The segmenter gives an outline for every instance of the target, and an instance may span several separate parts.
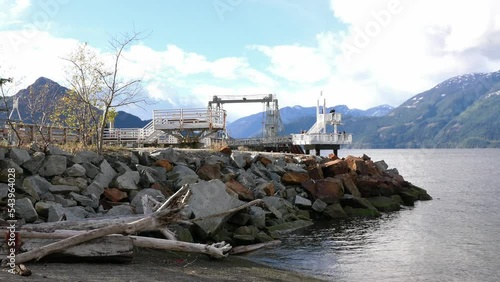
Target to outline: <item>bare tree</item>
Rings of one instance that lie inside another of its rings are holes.
[[[7,97],[7,93],[5,93],[9,91],[4,91],[4,84],[13,82],[13,78],[0,78],[0,90],[4,104],[4,108],[1,110],[5,112],[6,121],[10,128],[14,133],[16,136],[16,146],[20,146],[22,144],[22,140],[20,135],[17,129],[15,124],[12,120],[9,113],[11,109],[10,108],[8,104]],[[3,127],[2,130],[4,130]]]
[[[78,46],[76,50],[63,59],[71,63],[66,72],[68,81],[70,88],[57,108],[54,118],[65,125],[68,126],[78,127],[82,137],[85,146],[88,140],[98,133],[99,119],[99,109],[100,103],[99,94],[102,90],[103,84],[100,73],[104,65],[97,53],[85,43]]]
[[[135,105],[146,102],[142,89],[141,79],[125,79],[121,77],[120,67],[123,60],[125,59],[124,54],[125,49],[129,47],[134,42],[142,39],[142,32],[134,32],[130,34],[122,34],[118,37],[112,37],[109,42],[112,52],[112,66],[105,71],[99,70],[100,75],[104,84],[103,90],[100,94],[99,102],[102,104],[102,116],[99,127],[97,149],[98,147],[98,153],[102,153],[104,129],[109,119],[110,110],[131,104]]]
[[[36,89],[32,86],[28,87],[28,94],[26,98],[26,103],[28,111],[35,129],[38,134],[34,133],[34,141],[37,142],[41,141],[45,148],[50,142],[48,134],[44,131],[48,126],[50,118],[54,111],[55,105],[56,93],[50,89],[48,84],[44,84],[40,89]],[[42,140],[38,140],[38,135],[39,135]]]
[[[98,153],[101,154],[103,149],[103,139],[106,125],[116,114],[113,109],[132,104],[138,105],[146,100],[142,90],[141,79],[125,79],[122,75],[121,68],[123,60],[125,60],[124,53],[129,46],[134,42],[141,39],[142,33],[138,32],[134,32],[130,34],[123,34],[118,37],[112,37],[109,42],[111,49],[109,65],[103,63],[104,58],[100,57],[85,44],[82,45],[65,60],[70,62],[71,67],[67,73],[69,82],[71,87],[71,93],[75,99],[79,101],[78,105],[86,105],[85,113],[79,113],[89,117],[84,119],[89,121],[87,128],[91,125],[94,133],[97,138],[96,142]]]

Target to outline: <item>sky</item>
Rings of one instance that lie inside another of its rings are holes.
[[[142,31],[145,36],[125,50],[119,75],[125,79],[143,78],[144,93],[150,101],[147,105],[122,109],[148,120],[155,109],[204,108],[214,95],[276,94],[280,106],[314,106],[320,93],[326,98],[328,106],[344,104],[351,108],[365,109],[384,104],[397,106],[414,95],[431,88],[447,78],[466,73],[496,71],[500,69],[500,1],[492,0],[418,0],[170,0],[105,0],[0,0],[0,76],[14,78],[18,89],[25,88],[41,76],[49,78],[64,86],[68,85],[64,58],[84,41],[103,56],[110,56],[109,39],[132,31]],[[262,111],[263,106],[258,104],[230,104],[225,106],[230,120]]]

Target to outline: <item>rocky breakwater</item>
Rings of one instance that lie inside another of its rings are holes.
[[[30,150],[0,148],[0,202],[2,209],[1,217],[7,220],[8,170],[14,168],[16,176],[15,182],[16,214],[18,224],[63,221],[79,221],[91,218],[126,216],[151,213],[155,206],[186,184],[190,186],[190,196],[182,215],[196,223],[188,227],[176,224],[169,227],[181,241],[211,242],[226,241],[236,246],[270,241],[279,237],[280,233],[312,224],[312,220],[379,216],[381,212],[398,211],[402,205],[411,206],[415,201],[432,199],[425,191],[404,180],[395,168],[389,169],[384,161],[373,162],[368,156],[339,159],[332,154],[329,158],[303,155],[232,151],[227,147],[219,151],[166,149],[151,152],[145,151],[134,151],[110,154],[104,156],[88,151],[71,154],[51,145],[43,152],[33,145]],[[238,207],[255,199],[262,199],[265,204],[261,206],[252,206],[233,214],[196,220]]]

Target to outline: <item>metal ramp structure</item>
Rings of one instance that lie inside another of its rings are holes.
[[[263,103],[265,106],[265,118],[263,132],[263,138],[267,139],[271,139],[277,137],[279,133],[283,130],[283,126],[281,118],[277,99],[275,95],[271,94],[253,94],[249,95],[233,95],[213,96],[212,101],[209,101],[208,106],[209,109],[213,109],[222,110],[223,104],[234,103]]]
[[[105,128],[103,140],[110,143],[134,143],[142,145],[147,144],[165,144],[198,143],[200,139],[225,129],[226,119],[226,114],[224,110],[220,109],[195,108],[193,109],[153,110],[153,119],[146,125],[142,128]]]
[[[157,110],[153,111],[153,129],[156,131],[160,131],[175,136],[184,143],[194,143],[199,142],[200,139],[217,132],[225,130],[226,120],[226,114],[225,110],[218,108],[214,108],[216,109],[210,107],[206,108],[179,109],[171,110]]]

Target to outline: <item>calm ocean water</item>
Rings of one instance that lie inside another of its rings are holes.
[[[417,202],[416,206],[382,216],[376,219],[362,219],[326,222],[286,235],[281,246],[256,252],[251,255],[252,259],[277,267],[311,274],[330,281],[500,281],[500,149],[433,149],[425,150],[416,149],[412,150],[339,150],[340,158],[349,155],[361,156],[364,152],[374,160],[385,160],[389,167],[396,167],[406,180],[427,190],[434,200],[426,202]]]

